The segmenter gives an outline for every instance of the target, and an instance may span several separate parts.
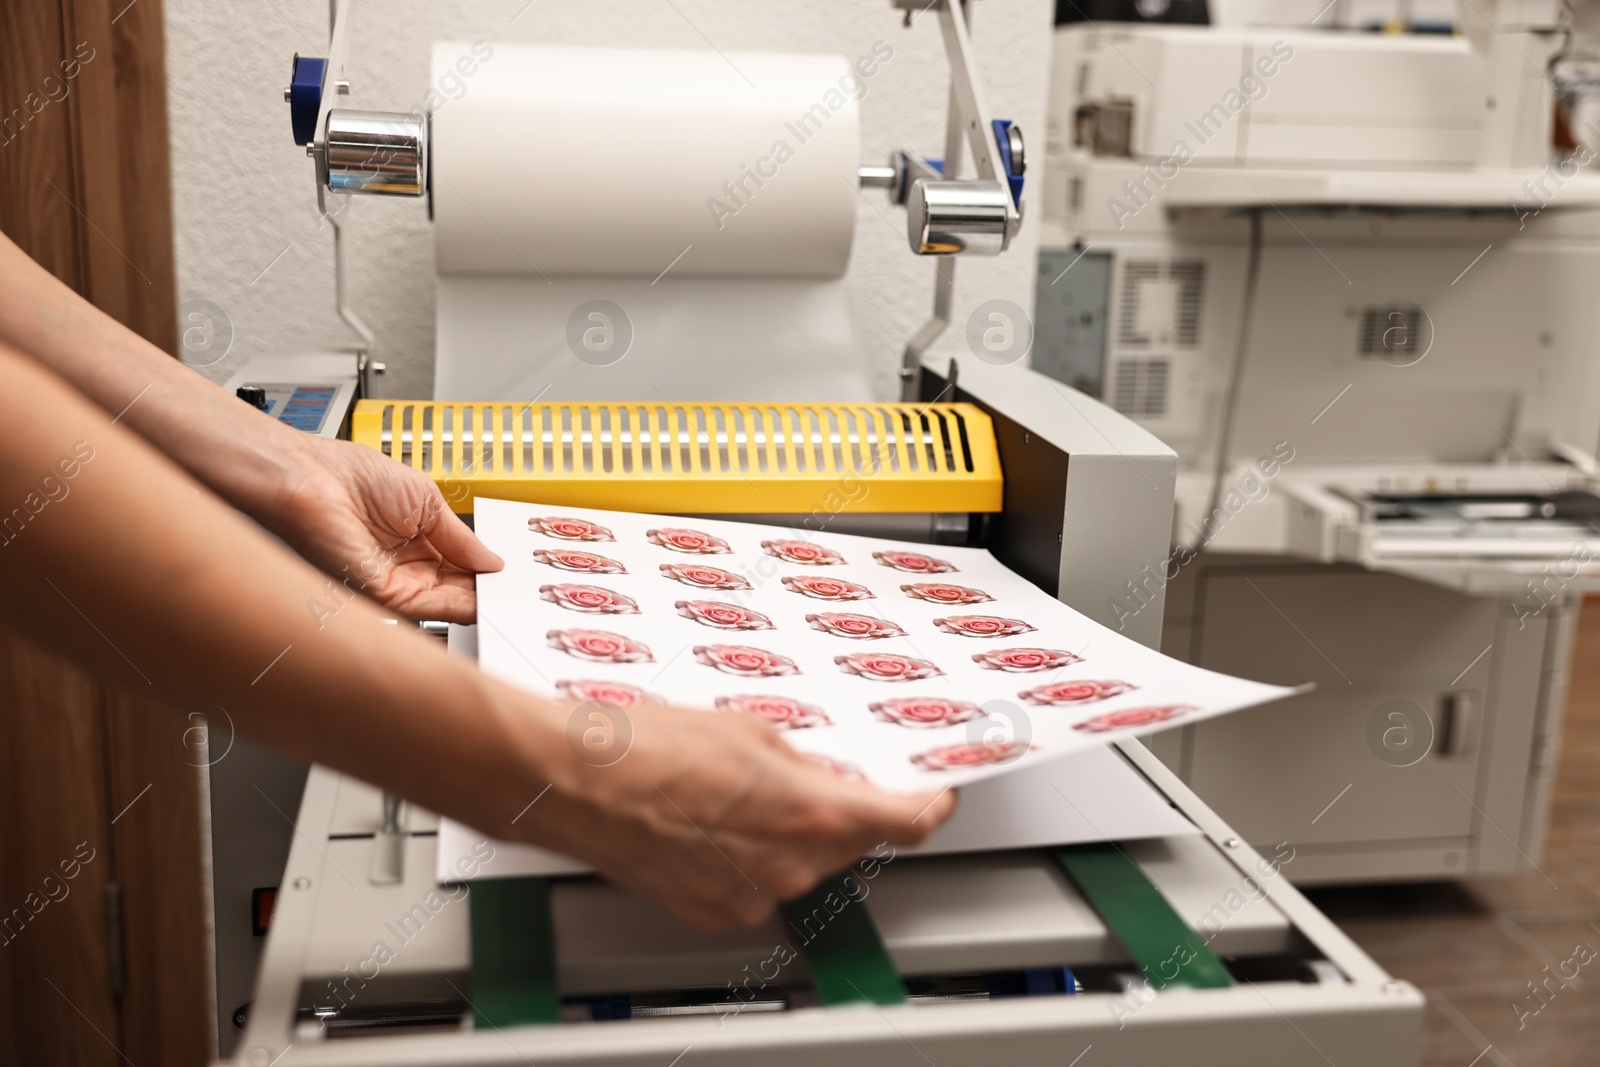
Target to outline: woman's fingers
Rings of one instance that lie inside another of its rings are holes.
[[[909,794],[891,793],[870,786],[858,791],[855,801],[860,819],[872,828],[869,834],[896,845],[917,845],[954,813],[958,802],[958,792],[949,786],[938,791]]]
[[[643,833],[632,840],[614,840],[606,855],[593,858],[598,870],[615,883],[638,893],[694,927],[708,930],[757,922],[771,914],[778,900],[766,863],[748,855],[734,842],[721,851],[706,838]],[[736,859],[729,850],[741,854]]]
[[[781,770],[760,776],[764,792],[788,792],[787,799],[758,798],[749,815],[770,821],[773,809],[787,813],[791,818],[766,825],[801,837],[821,841],[850,838],[895,844],[917,844],[954,812],[957,797],[954,789],[908,793],[889,792],[865,782],[848,780],[776,741],[785,750],[773,761]]]
[[[802,896],[822,879],[881,847],[918,844],[955,809],[954,790],[900,794],[841,777],[814,759],[792,750],[767,724],[741,716],[659,707],[629,709],[633,740],[626,757],[604,768],[580,768],[561,790],[560,800],[536,808],[539,821],[525,820],[518,830],[542,827],[535,840],[590,861],[604,876],[653,900],[687,923],[702,928],[761,922],[779,903]]]
[[[470,574],[500,571],[504,565],[503,559],[483,544],[472,530],[452,511],[446,506],[443,497],[430,481],[429,488],[438,504],[421,527],[421,531],[446,565]]]

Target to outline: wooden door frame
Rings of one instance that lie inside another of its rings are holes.
[[[189,722],[45,654],[9,632],[0,631],[0,1063],[202,1065],[214,1048],[209,1000],[196,747],[185,743]],[[153,0],[28,0],[0,4],[0,228],[29,254],[105,312],[169,352],[174,350],[176,301],[162,1]]]

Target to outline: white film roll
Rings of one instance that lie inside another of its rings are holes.
[[[860,143],[855,79],[842,56],[595,49],[497,44],[467,82],[465,92],[434,110],[431,135],[432,197],[439,274],[656,277],[669,268],[674,277],[836,278],[847,268],[855,222]],[[465,53],[468,46],[444,41],[434,46],[435,77]]]

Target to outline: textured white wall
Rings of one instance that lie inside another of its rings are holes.
[[[204,371],[220,382],[248,358],[276,349],[347,345],[355,339],[334,314],[330,233],[317,219],[311,163],[290,138],[288,110],[282,99],[293,53],[326,54],[327,0],[252,0],[248,3],[168,0],[166,7],[179,301],[208,301],[224,310],[233,335],[229,355]],[[829,52],[855,59],[883,38],[897,54],[870,83],[862,108],[864,162],[877,163],[898,145],[940,155],[948,78],[936,17],[922,17],[908,30],[887,0],[417,0],[354,0],[348,107],[407,111],[428,92],[430,45],[436,39],[545,42],[592,46]],[[356,198],[346,213],[353,304],[378,335],[374,357],[390,367],[376,389],[382,396],[425,397],[432,392],[435,306],[433,234],[421,201]],[[878,397],[893,397],[900,349],[930,311],[933,264],[910,255],[905,246],[903,215],[873,190],[860,208],[848,279],[853,291],[858,333]],[[987,0],[973,6],[973,38],[990,108],[1024,126],[1032,157],[1027,200],[1041,189],[1051,12],[1048,0]],[[1031,204],[1021,238],[997,261],[962,260],[955,319],[938,350],[963,351],[966,318],[977,303],[1000,297],[1032,311],[1039,210]]]

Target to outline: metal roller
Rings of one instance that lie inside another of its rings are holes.
[[[1002,182],[994,181],[951,181],[922,179],[912,183],[907,196],[907,234],[911,249],[918,254],[952,255],[957,254],[997,255],[1004,250],[1009,238],[1010,193]]]
[[[409,113],[333,110],[328,113],[323,142],[324,181],[329,190],[337,192],[419,197],[427,190],[427,123],[423,116]]]

